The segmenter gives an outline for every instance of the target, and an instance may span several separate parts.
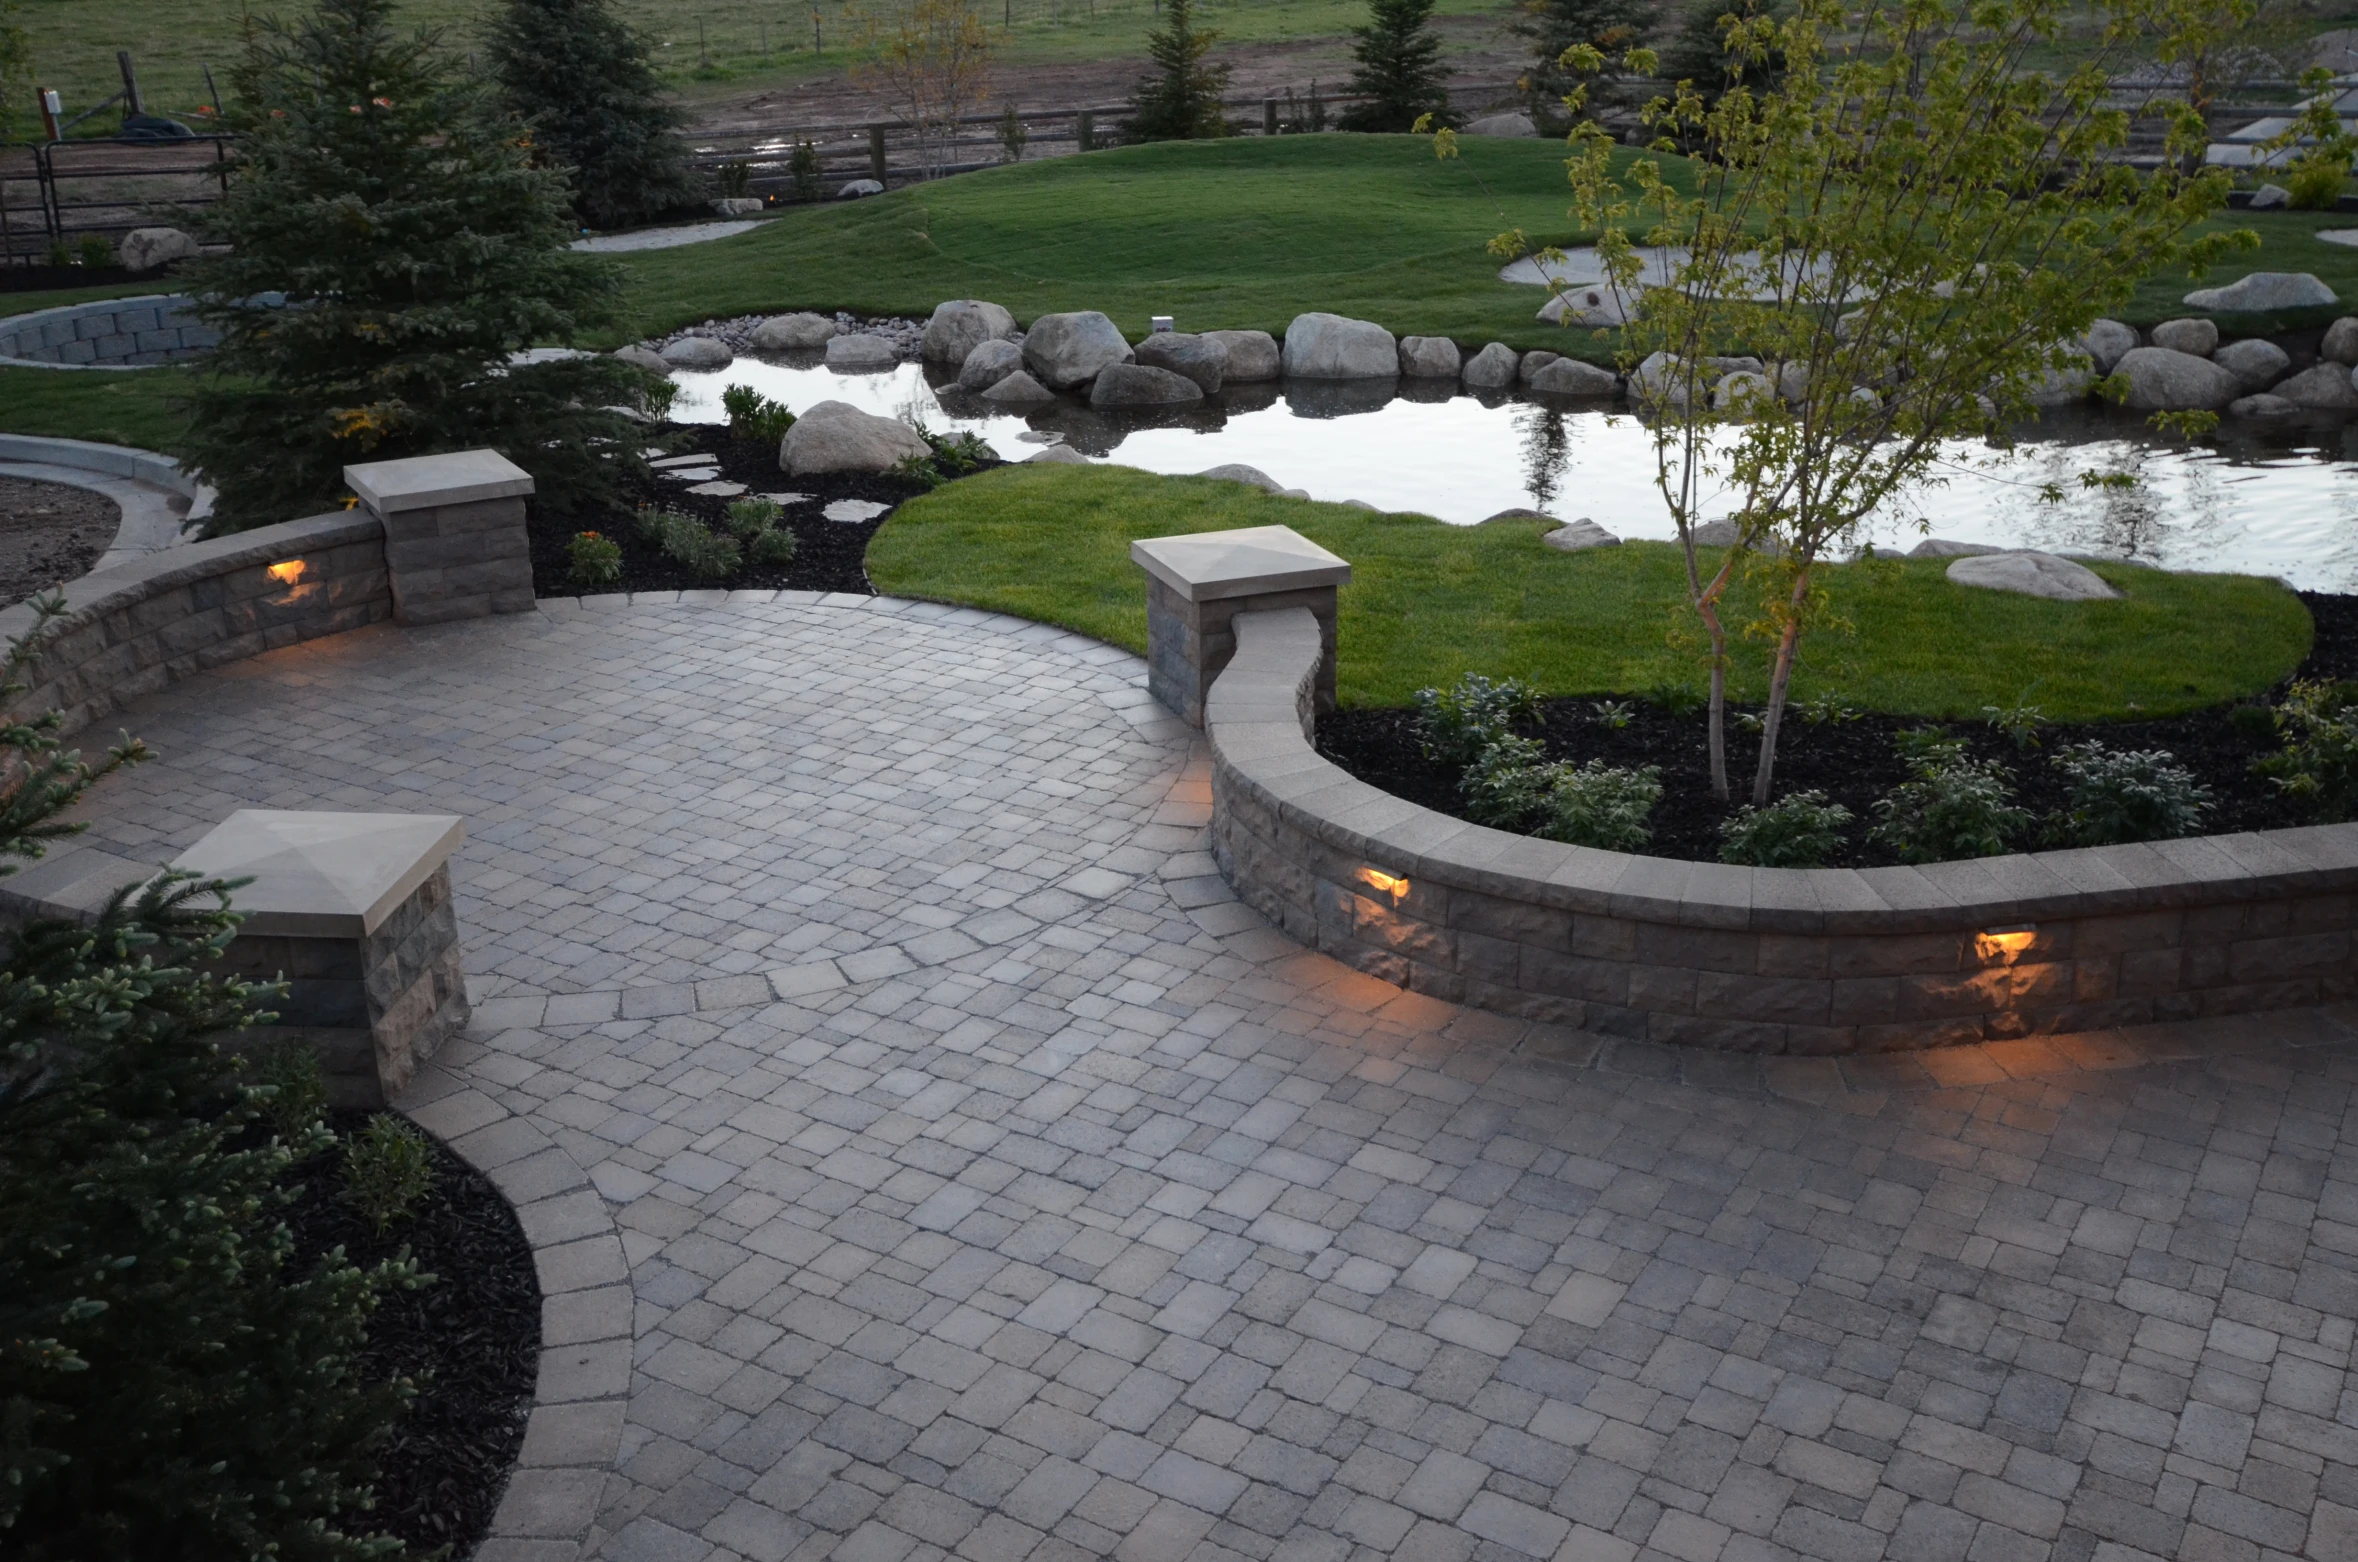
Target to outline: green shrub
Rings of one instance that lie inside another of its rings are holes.
[[[405,1262],[359,1270],[336,1248],[297,1272],[284,1220],[290,1165],[329,1142],[316,1121],[292,1143],[272,1133],[268,1114],[292,1104],[249,1081],[212,1038],[262,1025],[275,991],[208,974],[236,927],[231,885],[168,874],[107,904],[93,927],[36,920],[12,931],[0,956],[0,1535],[0,1552],[31,1562],[277,1558],[345,1562],[397,1557],[398,1542],[366,1533],[375,1454],[412,1394],[407,1382],[363,1383],[354,1367],[379,1295],[428,1280]],[[145,756],[128,738],[96,767],[60,749],[55,714],[0,728],[13,780],[0,799],[0,855],[37,858],[44,840],[80,828],[55,822],[96,776]],[[22,641],[10,650],[0,700],[14,705],[33,659]]]
[[[737,540],[713,533],[698,517],[674,510],[642,506],[637,517],[640,532],[666,556],[703,579],[720,580],[736,572],[743,560]]]
[[[1843,843],[1845,828],[1854,817],[1846,807],[1829,801],[1822,791],[1806,790],[1789,794],[1764,807],[1742,806],[1721,825],[1720,861],[1760,867],[1823,867]]]
[[[1879,820],[1872,837],[1894,850],[1903,863],[1917,864],[2001,854],[2032,821],[2028,812],[2013,804],[2011,783],[2005,768],[1995,762],[1967,760],[1963,744],[1929,729],[1901,734],[1895,743],[1917,775],[1874,806]]]
[[[817,202],[823,196],[823,173],[815,144],[805,138],[797,141],[789,162],[789,170],[797,200],[804,202]]]
[[[77,262],[85,267],[96,268],[112,267],[118,261],[115,247],[104,235],[93,233],[84,235],[76,244]]]
[[[726,506],[727,525],[730,532],[743,540],[750,541],[773,527],[782,515],[781,507],[773,500],[757,497],[736,499]]]
[[[584,531],[574,535],[567,543],[570,581],[580,585],[611,585],[621,578],[623,557],[618,543],[596,531]]]
[[[795,415],[784,404],[766,396],[751,386],[732,384],[723,389],[721,400],[732,436],[766,445],[775,445],[781,442],[796,420]]]
[[[1536,834],[1564,843],[1625,852],[1641,850],[1650,840],[1650,815],[1661,794],[1659,767],[1648,766],[1635,770],[1608,766],[1594,759],[1577,768],[1565,762],[1546,767],[1548,778]]]
[[[282,1038],[257,1047],[245,1056],[244,1067],[256,1105],[281,1140],[290,1145],[308,1141],[323,1120],[327,1104],[327,1088],[315,1048],[300,1039]]]
[[[947,435],[936,435],[919,423],[917,431],[933,449],[933,464],[944,477],[963,476],[976,470],[995,457],[989,446],[972,432],[961,432]]]
[[[794,532],[784,527],[775,527],[759,534],[750,542],[750,557],[755,564],[771,567],[781,567],[791,562],[797,553],[798,539]]]
[[[1553,777],[1542,743],[1510,734],[1499,735],[1481,749],[1460,775],[1460,790],[1467,803],[1467,814],[1474,822],[1508,830],[1524,830],[1543,808]]]
[[[1984,706],[1982,712],[1985,722],[2010,740],[2018,751],[2025,752],[2040,747],[2039,730],[2045,723],[2045,715],[2041,708],[2019,700],[2008,706]]]
[[[2358,685],[2296,679],[2275,711],[2275,727],[2282,746],[2279,752],[2256,761],[2253,767],[2322,822],[2338,822],[2358,816]]]
[[[2066,747],[2054,761],[2070,780],[2067,806],[2050,824],[2058,839],[2082,846],[2177,838],[2196,833],[2213,794],[2168,752],[2110,750],[2097,741]]]
[[[1473,765],[1489,747],[1512,735],[1515,727],[1536,722],[1541,714],[1536,688],[1514,677],[1495,683],[1481,675],[1468,673],[1447,691],[1431,688],[1421,689],[1414,695],[1420,748],[1429,760],[1460,767]]]
[[[1609,730],[1624,730],[1630,725],[1633,718],[1632,708],[1629,701],[1600,700],[1591,703],[1591,711],[1597,724]]]
[[[1707,702],[1706,694],[1690,683],[1659,683],[1647,691],[1645,698],[1673,718],[1685,717],[1701,711]]]
[[[381,1112],[373,1115],[366,1126],[346,1143],[344,1159],[344,1197],[382,1234],[399,1221],[409,1218],[433,1185],[434,1167],[431,1146],[419,1129],[395,1114]]]
[[[888,469],[886,475],[911,483],[929,491],[942,485],[948,479],[932,458],[911,456],[904,458]]]

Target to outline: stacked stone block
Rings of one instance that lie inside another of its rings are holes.
[[[494,451],[477,450],[346,467],[345,476],[364,506],[384,524],[384,555],[398,622],[419,625],[535,609],[525,503],[534,490],[532,477]]]
[[[219,333],[194,318],[191,299],[176,295],[151,295],[59,307],[0,320],[0,360],[60,367],[141,367],[199,355],[218,345]]]
[[[1384,980],[1451,1001],[1663,1043],[1773,1054],[1817,1055],[1885,1051],[2309,1005],[2358,995],[2358,825],[2336,825],[1901,868],[1818,870],[1740,868],[1589,850],[1483,828],[1424,809],[1353,779],[1312,751],[1309,719],[1326,633],[1307,611],[1238,615],[1236,655],[1212,691],[1205,727],[1214,751],[1214,853],[1237,893],[1299,940]]]
[[[1131,554],[1147,575],[1149,693],[1193,726],[1203,726],[1205,694],[1236,652],[1233,622],[1239,613],[1299,608],[1308,612],[1320,628],[1322,653],[1313,677],[1312,698],[1320,711],[1335,708],[1337,587],[1349,579],[1350,565],[1286,527],[1273,526],[1134,541]]]

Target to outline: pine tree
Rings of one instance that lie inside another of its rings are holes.
[[[1564,51],[1583,44],[1596,48],[1616,64],[1628,50],[1644,45],[1660,25],[1661,7],[1653,0],[1521,0],[1524,19],[1516,24],[1516,30],[1532,40],[1534,64],[1523,80],[1542,116],[1561,119],[1561,100],[1581,82],[1558,62]]]
[[[1218,33],[1192,24],[1191,0],[1167,0],[1165,27],[1148,34],[1149,52],[1156,70],[1139,79],[1133,98],[1129,134],[1142,141],[1216,138],[1229,133],[1220,105],[1232,74],[1229,65],[1207,63],[1206,56]]]
[[[533,167],[527,143],[481,87],[456,73],[431,32],[397,39],[389,22],[391,0],[323,0],[297,25],[261,24],[239,69],[235,120],[244,132],[228,196],[207,213],[210,229],[232,252],[204,262],[190,279],[199,315],[223,333],[199,384],[191,443],[198,468],[219,492],[216,532],[265,524],[337,502],[345,464],[481,446],[497,448],[537,477],[540,502],[580,514],[612,501],[619,468],[638,463],[641,443],[622,408],[653,406],[668,388],[657,378],[604,355],[510,364],[519,349],[563,343],[616,315],[620,275],[610,264],[566,248],[574,227],[562,174]]]
[[[678,134],[685,117],[665,96],[642,37],[614,14],[607,0],[509,0],[485,36],[489,61],[509,109],[531,126],[539,158],[569,171],[576,210],[585,224],[603,228],[641,221],[700,199],[703,182],[686,163],[686,149]]]
[[[1347,90],[1365,97],[1342,114],[1338,126],[1345,131],[1402,132],[1410,130],[1422,116],[1430,114],[1434,125],[1454,125],[1459,118],[1451,112],[1444,84],[1446,73],[1440,62],[1442,41],[1429,24],[1435,0],[1371,0],[1370,25],[1355,28],[1353,53],[1358,65]]]
[[[1775,8],[1757,0],[1696,0],[1669,39],[1660,48],[1659,74],[1667,81],[1691,81],[1703,101],[1710,104],[1738,84],[1757,91],[1773,89],[1782,75],[1782,59],[1772,54],[1767,60],[1750,60],[1728,49],[1727,24],[1732,17],[1755,18]]]
[[[25,1562],[116,1562],[277,1557],[293,1562],[365,1562],[399,1556],[399,1542],[365,1533],[374,1454],[410,1397],[407,1383],[362,1383],[352,1369],[379,1294],[420,1279],[407,1264],[359,1270],[336,1251],[297,1274],[281,1212],[289,1163],[328,1142],[316,1121],[286,1144],[261,1127],[261,1100],[210,1038],[254,1024],[267,993],[205,972],[236,927],[221,887],[176,876],[115,900],[94,926],[38,921],[17,929],[0,949],[0,1550]],[[35,858],[44,839],[79,829],[54,822],[99,775],[145,756],[128,738],[98,766],[60,749],[55,715],[0,726],[0,857]],[[24,695],[32,641],[61,607],[52,598],[34,635],[12,647],[0,678],[0,704]]]

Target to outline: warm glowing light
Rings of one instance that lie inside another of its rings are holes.
[[[1406,878],[1390,874],[1368,866],[1360,870],[1358,876],[1362,881],[1389,897],[1396,905],[1408,893],[1410,886]]]
[[[305,560],[295,559],[274,564],[268,567],[267,574],[273,579],[282,583],[293,583],[300,579],[306,569]]]
[[[1977,951],[1984,960],[2010,962],[2035,942],[2036,928],[2032,923],[2014,926],[1989,929],[1976,934]]]

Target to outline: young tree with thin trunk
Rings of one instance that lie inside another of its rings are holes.
[[[949,167],[959,118],[988,99],[991,42],[986,24],[969,0],[913,0],[903,8],[873,23],[866,42],[872,58],[858,73],[865,83],[886,93],[917,136],[920,164],[929,179]]]
[[[1750,800],[1770,801],[1779,732],[1807,632],[1827,619],[1829,554],[1882,505],[1933,480],[1944,442],[1978,435],[1997,440],[2035,412],[2034,396],[2050,374],[2085,370],[2077,339],[2163,268],[2199,271],[2250,235],[2194,232],[2225,200],[2224,172],[2186,172],[2176,157],[2147,172],[2121,158],[2134,112],[2169,116],[2175,153],[2204,134],[2181,98],[2125,85],[2113,73],[2133,42],[2192,50],[2236,24],[2241,0],[2098,0],[2107,31],[2065,70],[2040,65],[2059,42],[2059,9],[2046,0],[1798,0],[1787,16],[1741,18],[1728,29],[1729,49],[1750,62],[1782,58],[1783,79],[1764,92],[1739,85],[1709,104],[1690,86],[1647,110],[1660,145],[1701,148],[1675,183],[1659,157],[1623,161],[1595,126],[1576,128],[1570,165],[1577,225],[1597,233],[1600,260],[1633,315],[1622,332],[1622,358],[1654,433],[1659,485],[1685,548],[1689,597],[1710,639],[1712,782],[1727,797],[1723,712],[1730,664],[1726,595],[1741,571],[1757,580],[1763,609],[1749,631],[1768,642],[1767,706]],[[1698,547],[1695,532],[1709,510],[1733,521],[1741,542],[1723,553]],[[1766,376],[1719,375],[1712,354],[1756,354]]]

